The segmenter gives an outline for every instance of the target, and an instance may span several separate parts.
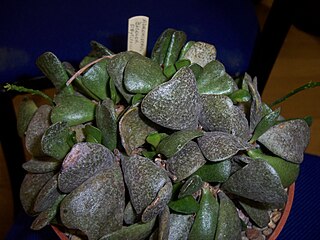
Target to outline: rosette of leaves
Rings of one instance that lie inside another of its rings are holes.
[[[227,73],[222,63],[217,60],[215,47],[209,43],[188,41],[185,32],[167,28],[158,39],[149,58],[134,52],[123,52],[115,54],[99,43],[92,41],[92,51],[83,59],[78,72],[68,63],[62,63],[53,53],[47,52],[38,58],[37,65],[47,78],[51,80],[56,89],[54,98],[44,105],[37,107],[30,99],[24,101],[19,110],[19,131],[25,138],[26,148],[33,157],[22,165],[27,172],[21,187],[21,203],[27,213],[36,217],[32,225],[32,229],[40,229],[49,224],[55,225],[68,234],[72,233],[86,239],[241,239],[241,231],[246,228],[238,214],[242,211],[257,227],[265,227],[268,223],[270,210],[283,207],[288,199],[286,189],[296,180],[310,133],[307,119],[284,119],[280,114],[280,109],[273,109],[263,102],[257,89],[257,80],[247,75],[236,81]],[[10,86],[17,90],[39,93],[33,90]]]

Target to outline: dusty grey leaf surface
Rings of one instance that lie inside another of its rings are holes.
[[[203,42],[197,41],[199,42],[195,42],[188,50],[185,54],[183,58],[188,59],[192,62],[190,63],[196,63],[203,67],[210,62],[216,59],[216,49],[213,45]]]
[[[199,97],[196,85],[196,81],[193,73],[191,69],[184,67],[179,70],[169,81],[162,84],[155,88],[146,95],[142,102],[141,109],[143,114],[152,121],[164,127],[175,130],[190,129],[196,129],[198,125],[199,103]]]
[[[194,221],[194,217],[191,215],[190,215],[170,214],[170,221],[169,240],[187,240],[189,232]]]

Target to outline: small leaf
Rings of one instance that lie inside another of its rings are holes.
[[[131,105],[135,105],[141,101],[144,97],[145,95],[139,93],[135,94],[132,98],[131,103]]]
[[[200,176],[196,175],[192,175],[182,186],[179,193],[178,197],[179,199],[189,195],[189,196],[201,189],[202,185],[203,187],[203,182]]]
[[[278,109],[270,113],[263,117],[256,127],[253,135],[250,141],[252,143],[254,142],[264,133],[271,127],[277,123],[277,120],[280,114],[280,109]]]
[[[163,72],[167,79],[169,79],[175,74],[177,70],[174,65],[168,65],[170,66],[166,66],[163,71]]]
[[[61,162],[51,158],[40,158],[42,159],[31,158],[31,159],[22,164],[23,169],[31,173],[41,173],[52,172],[59,169],[61,164]]]
[[[52,125],[47,129],[42,138],[41,143],[42,149],[45,154],[58,160],[62,160],[64,158],[71,148],[68,143],[68,139],[70,135],[71,132],[66,122],[57,122]]]
[[[190,231],[188,239],[192,240],[197,239],[202,239],[204,240],[209,239],[213,239],[214,234],[215,235],[218,217],[219,207],[218,201],[217,200],[213,195],[208,187],[204,187],[203,189],[202,187],[202,194],[200,203],[200,207],[198,211],[194,222]]]
[[[251,201],[241,200],[243,201],[239,201],[240,205],[242,206],[245,211],[249,216],[258,226],[262,228],[267,227],[267,226],[270,221],[269,210],[265,208],[262,207],[260,203],[260,206],[258,203]]]
[[[195,138],[197,138],[203,136],[203,132],[200,130],[180,130],[182,131],[177,131],[163,139],[157,146],[157,152],[158,152],[164,155],[168,158],[172,157],[172,156],[178,152],[190,141]]]
[[[172,210],[179,213],[188,214],[192,214],[196,213],[199,209],[199,203],[190,195],[179,199],[178,200],[170,201],[168,205]]]
[[[251,100],[251,96],[249,92],[249,91],[243,89],[239,89],[235,91],[229,95],[229,98],[234,102],[232,103],[236,103],[249,102],[247,101]]]
[[[182,60],[178,60],[175,64],[176,69],[179,70],[180,68],[189,66],[191,64],[190,60],[184,59],[180,59]]]
[[[203,181],[208,182],[225,182],[229,177],[231,173],[231,163],[229,159],[219,162],[208,162],[196,171],[194,174],[200,176]]]
[[[163,133],[153,132],[151,133],[147,136],[146,141],[147,142],[153,146],[155,148],[159,145],[160,141],[161,141],[168,136],[166,133]]]
[[[186,35],[183,31],[174,31],[171,37],[170,43],[166,52],[166,55],[164,61],[164,68],[168,67],[166,66],[174,65],[174,64],[178,59],[180,52],[184,45],[186,41],[187,36]]]
[[[85,136],[86,138],[86,142],[101,143],[102,139],[102,135],[101,131],[97,128],[91,125],[86,125],[83,131],[84,131]]]
[[[183,58],[188,59],[189,59],[191,63],[195,63],[200,65],[201,67],[205,67],[207,64],[216,59],[216,49],[213,45],[203,42],[198,41],[193,44],[189,48],[185,53],[183,57]]]

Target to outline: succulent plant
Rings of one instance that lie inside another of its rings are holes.
[[[257,78],[253,79],[247,74],[234,80],[227,72],[222,63],[216,59],[216,50],[213,45],[202,42],[186,41],[187,37],[184,32],[168,28],[159,37],[149,58],[134,52],[123,52],[115,54],[99,43],[91,42],[92,50],[82,61],[78,72],[68,63],[62,63],[52,52],[46,52],[38,58],[37,65],[56,88],[56,93],[52,101],[37,108],[30,98],[21,104],[18,121],[19,133],[25,137],[26,148],[33,157],[22,166],[27,172],[21,187],[21,200],[24,211],[36,217],[32,229],[40,229],[49,224],[57,225],[62,231],[90,239],[241,239],[241,232],[248,226],[239,215],[245,215],[253,226],[263,227],[268,225],[270,210],[284,207],[287,200],[287,189],[296,179],[310,135],[307,119],[283,119],[278,108],[274,110],[261,100],[257,87]]]

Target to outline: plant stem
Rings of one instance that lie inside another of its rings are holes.
[[[33,95],[38,95],[42,97],[48,101],[49,101],[52,106],[53,104],[53,100],[47,95],[41,91],[32,89],[26,88],[22,86],[18,86],[13,84],[7,84],[3,87],[7,90],[5,91],[9,91],[11,90],[23,93],[29,93]]]
[[[297,88],[290,92],[286,95],[285,96],[278,99],[272,103],[271,103],[270,107],[272,107],[284,101],[290,97],[306,89],[308,89],[318,87],[320,86],[320,82],[311,82],[313,81],[309,82],[308,83],[301,86]]]

